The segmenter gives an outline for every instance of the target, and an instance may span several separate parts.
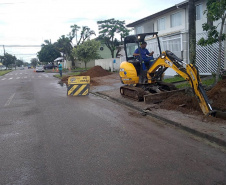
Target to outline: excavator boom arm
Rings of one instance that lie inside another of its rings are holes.
[[[189,82],[193,90],[193,91],[197,98],[199,102],[201,109],[205,115],[213,114],[212,108],[209,102],[208,98],[202,85],[201,81],[197,67],[191,64],[187,64],[185,63],[170,51],[164,51],[166,52],[162,52],[162,54],[149,69],[147,75],[149,84],[150,83],[152,83],[159,78],[159,77],[167,68],[171,68],[186,80]],[[161,68],[160,70],[158,69]]]

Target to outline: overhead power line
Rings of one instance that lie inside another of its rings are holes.
[[[41,45],[0,45],[0,46],[9,47],[41,47]]]

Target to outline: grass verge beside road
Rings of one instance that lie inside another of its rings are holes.
[[[186,80],[185,80],[180,76],[175,76],[172,78],[164,79],[163,81],[168,83],[172,83],[181,82],[181,83],[176,85],[176,87],[180,89],[181,88],[190,87],[189,81],[188,83]],[[202,82],[203,85],[210,86],[214,84],[214,77],[207,79],[203,79]]]
[[[13,70],[3,70],[5,71],[0,71],[0,76],[2,76],[12,71]]]

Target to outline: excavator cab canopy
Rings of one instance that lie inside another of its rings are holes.
[[[161,48],[159,39],[158,34],[158,32],[154,32],[150,33],[144,33],[140,34],[132,35],[127,36],[124,40],[124,47],[126,55],[126,60],[129,61],[134,60],[134,58],[133,54],[136,49],[139,48],[141,43],[148,40],[157,39],[157,43],[159,51],[159,54],[161,54]],[[153,47],[152,50],[154,49]]]

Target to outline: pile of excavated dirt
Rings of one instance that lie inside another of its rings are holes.
[[[68,84],[68,78],[71,76],[63,76],[60,82],[58,82],[63,84],[64,82],[67,86]]]
[[[85,72],[82,73],[78,76],[90,76],[90,78],[99,77],[106,76],[112,74],[112,73],[105,70],[100,66],[94,66],[94,67]]]
[[[61,80],[62,81],[68,81],[68,78],[71,76],[63,76]]]
[[[105,70],[100,66],[94,66],[94,67],[85,72],[81,73],[78,75],[76,76],[90,76],[91,80],[90,81],[90,85],[96,86],[100,83],[97,82],[93,79],[91,78],[99,77],[108,76],[106,75],[111,75],[112,73]],[[66,84],[67,86],[68,82],[68,78],[71,76],[64,76],[61,80],[61,82]]]
[[[169,110],[177,110],[182,112],[183,113],[190,113],[194,114],[194,112],[201,113],[202,113],[200,106],[199,106],[197,98],[193,96],[190,96],[186,94],[183,92],[178,92],[176,93],[164,100],[159,104],[160,108],[166,109]],[[210,100],[212,108],[216,110],[226,111],[226,80],[221,80],[223,81],[218,82],[211,90],[207,92],[207,95]]]
[[[225,111],[226,111],[226,79],[222,80],[215,85],[211,90],[207,92],[207,96],[208,96],[211,102],[211,104],[214,110],[215,109]]]
[[[161,106],[159,107],[164,109],[171,110],[175,110],[180,111],[187,114],[189,113],[193,113],[194,114],[195,112],[200,113],[202,112],[197,100],[196,97],[188,95],[183,92],[177,92],[161,102],[159,105]]]

